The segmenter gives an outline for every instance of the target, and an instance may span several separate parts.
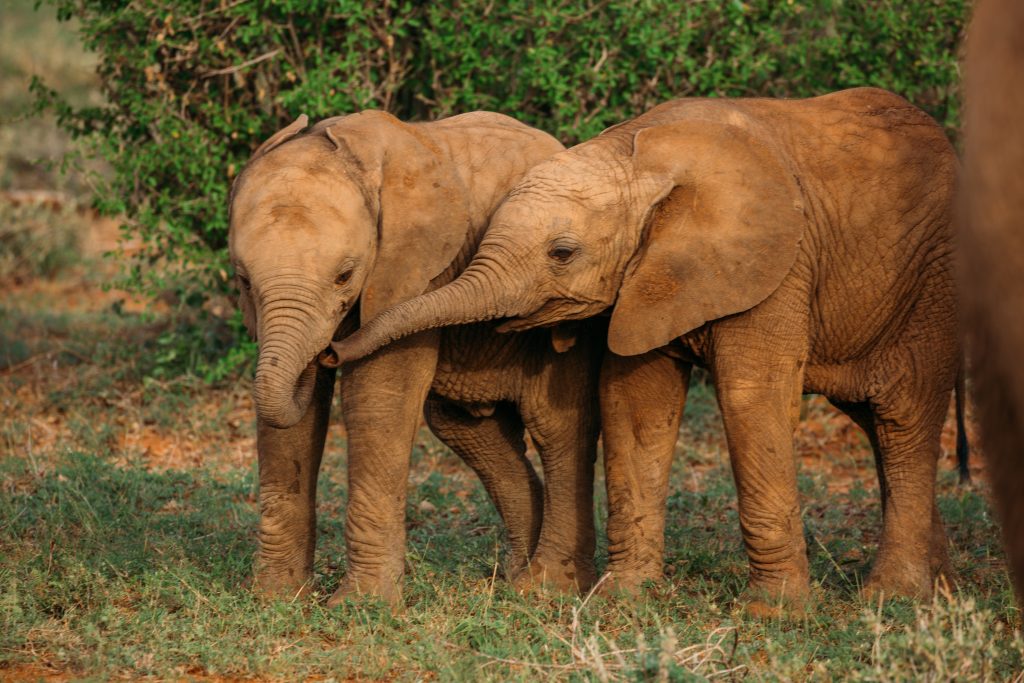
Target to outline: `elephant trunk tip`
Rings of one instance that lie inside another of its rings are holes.
[[[370,354],[393,340],[387,337],[374,341],[368,340],[368,335],[363,327],[341,341],[332,341],[330,345],[319,357],[320,364],[326,367],[338,367],[343,364],[357,360]]]
[[[316,374],[316,365],[312,362],[300,372],[297,380],[290,381],[261,372],[258,367],[254,388],[254,399],[259,420],[276,429],[288,429],[299,423],[305,415],[311,401]]]
[[[276,429],[287,429],[296,425],[302,419],[304,412],[290,400],[283,402],[273,402],[261,397],[258,390],[254,396],[257,409],[257,415],[262,422]]]

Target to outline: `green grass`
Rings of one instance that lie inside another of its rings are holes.
[[[977,560],[997,554],[993,527],[977,492],[945,496],[964,593],[920,607],[901,600],[877,607],[861,603],[854,591],[860,565],[847,577],[834,577],[824,550],[811,551],[820,604],[806,618],[763,622],[744,618],[732,603],[744,586],[745,564],[736,527],[732,489],[726,471],[712,474],[704,491],[672,495],[668,562],[673,575],[636,603],[572,598],[522,598],[492,578],[499,555],[497,517],[478,484],[430,472],[410,493],[408,570],[404,610],[393,615],[381,605],[354,603],[332,611],[321,606],[343,570],[342,486],[322,477],[318,593],[312,600],[262,605],[243,585],[251,571],[256,519],[253,468],[216,476],[202,470],[152,472],[141,461],[117,466],[104,457],[71,451],[42,473],[26,459],[11,457],[0,464],[0,668],[25,662],[104,678],[112,675],[172,677],[194,674],[296,678],[314,676],[520,680],[567,675],[600,678],[599,661],[616,677],[649,677],[664,669],[682,681],[690,670],[704,675],[731,670],[766,679],[854,677],[878,681],[898,670],[895,680],[911,680],[910,672],[945,670],[962,676],[984,666],[990,680],[1005,679],[1022,667],[1020,643],[1011,641],[1004,623],[1015,621],[1004,573]],[[838,517],[816,523],[818,535],[855,534]],[[417,449],[415,467],[437,461],[429,439]],[[342,457],[332,452],[324,468],[343,469]],[[469,485],[469,497],[454,496],[454,487]],[[968,653],[974,653],[974,665],[959,671]],[[432,501],[435,511],[421,512],[420,500]]]

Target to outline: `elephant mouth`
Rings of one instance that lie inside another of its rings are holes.
[[[497,327],[497,331],[502,333],[522,331],[539,327],[549,327],[567,321],[587,318],[599,313],[607,308],[608,304],[601,302],[593,302],[562,298],[557,298],[549,301],[536,311],[528,315],[507,320]]]
[[[341,364],[340,359],[334,350],[333,346],[329,345],[323,350],[312,360],[311,365],[317,365],[328,368],[338,368]]]

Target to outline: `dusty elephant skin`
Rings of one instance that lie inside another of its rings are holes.
[[[983,429],[982,437],[1018,600],[1024,602],[1024,365],[1020,360],[1020,349],[1024,347],[1024,159],[1024,44],[1020,40],[1024,23],[1024,4],[1014,0],[985,0],[979,3],[968,33],[966,70],[966,179],[963,192],[964,228],[960,236],[963,252],[966,331],[972,343],[973,386]]]
[[[305,116],[267,141],[257,151],[233,187],[229,244],[246,324],[260,344],[254,394],[258,417],[260,526],[255,588],[269,595],[291,597],[308,590],[312,573],[316,523],[315,492],[338,365],[328,347],[384,308],[450,281],[466,266],[496,205],[530,166],[564,148],[551,137],[502,115],[478,112],[431,123],[405,124],[380,111],[324,120],[308,129]],[[419,334],[343,368],[342,407],[348,435],[347,572],[332,602],[351,594],[371,593],[397,603],[404,566],[406,489],[410,452],[423,405],[432,430],[476,471],[505,521],[510,543],[509,571],[524,587],[541,581],[562,588],[587,588],[593,581],[592,478],[598,428],[597,369],[604,346],[601,324],[576,325],[575,345],[559,343],[559,354],[547,329],[520,335],[499,335],[490,323]],[[529,429],[541,455],[546,483],[544,489],[525,454],[524,429]]]
[[[950,234],[956,158],[942,131],[928,116],[891,92],[864,88],[806,100],[680,100],[663,104],[531,169],[495,214],[474,260],[454,283],[394,307],[334,348],[341,358],[355,358],[406,334],[445,325],[507,316],[506,331],[590,316],[613,306],[600,390],[610,514],[608,525],[611,585],[628,590],[661,576],[668,473],[692,364],[707,366],[714,375],[738,490],[740,521],[751,570],[748,600],[752,611],[768,612],[783,601],[803,602],[809,589],[808,564],[799,509],[792,441],[801,392],[822,393],[864,428],[874,446],[884,511],[881,546],[865,589],[872,594],[928,596],[938,573],[948,573],[946,542],[934,495],[940,431],[960,365]]]

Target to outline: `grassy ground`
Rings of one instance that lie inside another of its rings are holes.
[[[808,399],[796,439],[805,524],[818,604],[803,619],[749,620],[734,605],[747,576],[728,459],[713,393],[705,383],[695,385],[680,438],[669,508],[666,578],[637,602],[610,602],[598,598],[517,596],[495,573],[502,550],[500,523],[489,501],[466,467],[423,431],[414,448],[408,512],[409,545],[404,609],[396,613],[365,602],[328,611],[323,605],[344,569],[345,441],[341,427],[332,427],[320,481],[318,591],[312,600],[261,604],[243,586],[252,569],[256,524],[254,430],[249,384],[245,377],[211,387],[185,374],[168,373],[172,318],[166,304],[146,305],[121,292],[102,290],[114,267],[97,256],[111,247],[117,229],[73,207],[16,206],[0,197],[0,679],[156,678],[182,680],[413,679],[780,680],[1009,680],[1024,668],[1020,628],[986,495],[982,458],[975,458],[975,485],[959,487],[952,469],[952,428],[945,433],[939,502],[948,526],[960,588],[927,604],[866,604],[856,593],[875,552],[879,523],[878,494],[870,453],[863,434],[819,398]],[[0,119],[0,190],[51,188],[76,192],[34,161],[66,150],[69,143],[43,121],[23,118],[27,77],[36,72],[80,97],[96,98],[88,62],[64,28],[31,11],[31,0],[17,0],[0,6],[0,106],[16,116]],[[606,516],[605,498],[598,495],[598,518]]]

